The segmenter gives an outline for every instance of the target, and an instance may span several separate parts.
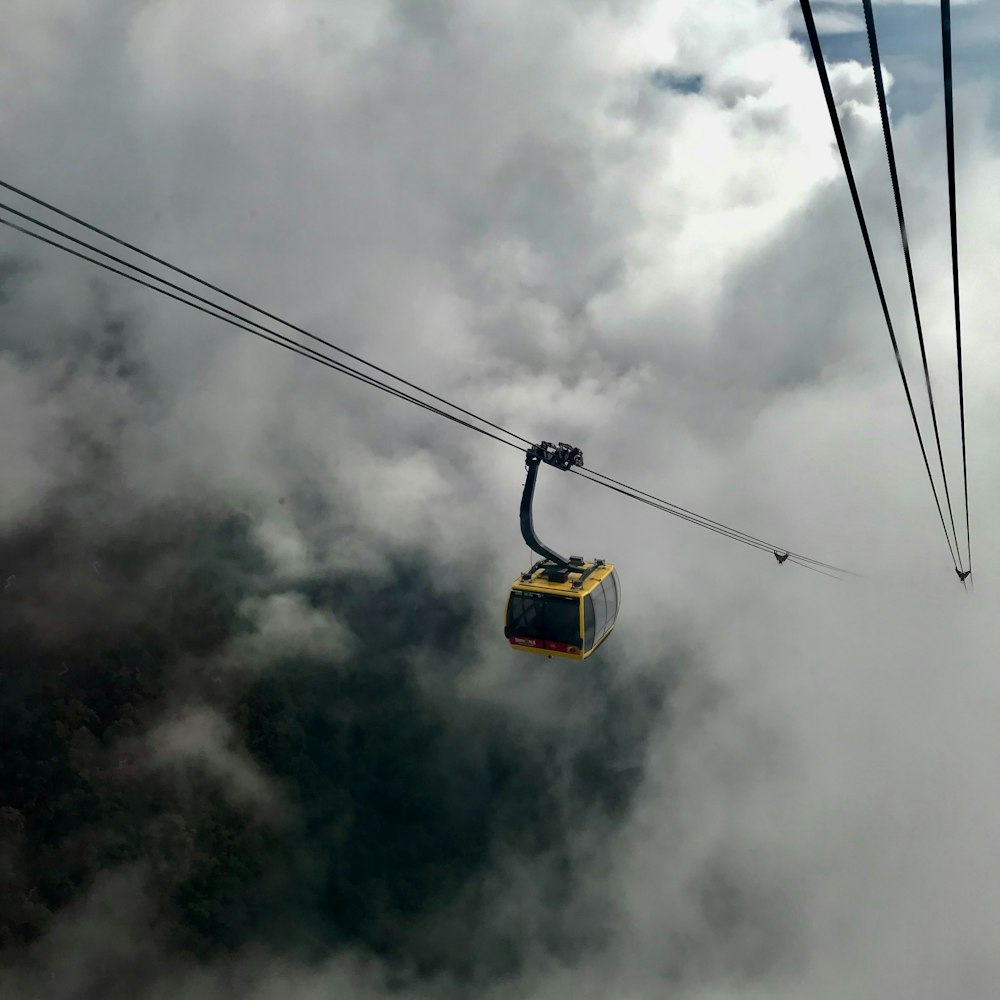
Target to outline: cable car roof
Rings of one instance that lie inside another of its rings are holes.
[[[606,563],[590,571],[580,586],[574,586],[574,578],[580,575],[571,573],[568,579],[562,582],[549,581],[546,577],[546,567],[536,568],[529,580],[521,578],[514,584],[513,589],[552,594],[577,598],[584,596],[590,593],[606,578],[614,571],[614,564]],[[585,564],[581,569],[587,569],[593,564]]]

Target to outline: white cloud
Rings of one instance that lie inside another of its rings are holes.
[[[859,14],[835,10],[826,10],[815,13],[815,22],[817,30],[823,34],[836,34],[862,32],[866,31],[864,19]]]
[[[277,594],[264,598],[253,598],[245,602],[240,611],[253,623],[253,632],[235,642],[225,655],[226,660],[238,667],[257,666],[283,659],[293,659],[299,657],[321,657],[332,665],[343,660],[353,652],[356,640],[348,628],[327,611],[310,606],[300,594]]]
[[[0,480],[0,522],[19,523],[33,514],[38,498],[45,495],[59,479],[59,473],[45,459],[47,440],[52,437],[59,417],[59,408],[31,374],[21,370],[4,359],[0,359],[0,453],[3,457],[4,474]],[[33,420],[23,420],[23,414],[32,413]]]
[[[217,782],[221,793],[239,806],[252,806],[272,812],[280,806],[280,794],[269,779],[238,745],[236,735],[227,721],[208,707],[193,707],[184,710],[155,728],[147,738],[152,752],[148,762],[154,769],[182,769],[195,767]]]

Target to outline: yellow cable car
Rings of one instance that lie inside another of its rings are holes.
[[[552,580],[543,566],[515,581],[508,598],[506,609],[505,632],[511,647],[521,650],[581,660],[591,656],[613,630],[617,616],[619,591],[617,575],[612,565],[605,563],[582,563],[580,575],[567,573],[561,583]]]
[[[544,557],[513,583],[505,610],[505,635],[513,649],[582,661],[593,654],[613,630],[620,605],[620,585],[613,565],[599,559],[587,562],[578,557],[564,558],[541,543],[534,532],[531,508],[539,464],[544,463],[564,470],[583,464],[580,450],[561,443],[557,446],[544,442],[526,451],[527,476],[521,503],[520,516],[522,535],[531,549]]]

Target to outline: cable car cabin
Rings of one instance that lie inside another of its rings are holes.
[[[614,628],[620,603],[620,590],[617,575],[612,564],[580,562],[579,569],[537,564],[513,584],[506,607],[505,634],[512,648],[552,656],[582,660],[593,654]]]

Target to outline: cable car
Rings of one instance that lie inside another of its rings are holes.
[[[562,443],[557,446],[544,441],[526,451],[527,476],[521,501],[520,518],[522,535],[531,550],[544,557],[513,582],[505,610],[505,636],[513,649],[582,661],[592,655],[613,631],[620,606],[620,585],[614,566],[599,558],[588,562],[577,556],[565,558],[541,543],[533,531],[532,504],[539,465],[545,463],[564,470],[583,465],[581,450]]]

